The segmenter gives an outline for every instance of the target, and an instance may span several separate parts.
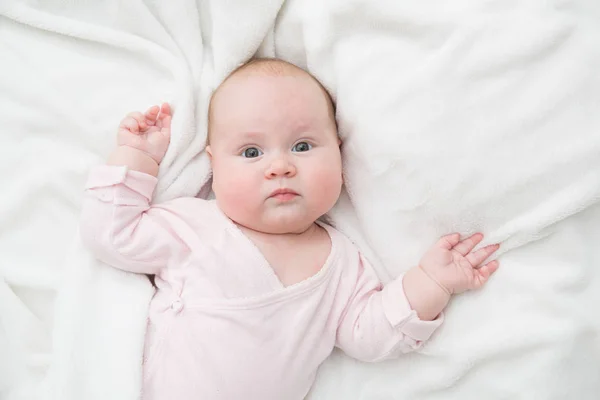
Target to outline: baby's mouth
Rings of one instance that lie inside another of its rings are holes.
[[[278,200],[284,201],[288,201],[293,199],[297,197],[298,193],[290,189],[285,188],[281,188],[274,191],[270,194],[269,198],[274,198]]]

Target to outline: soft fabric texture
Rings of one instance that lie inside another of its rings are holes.
[[[438,236],[452,231],[485,233],[487,242],[502,241],[501,268],[483,291],[456,297],[448,308],[444,325],[420,352],[382,364],[361,364],[337,352],[323,364],[309,399],[377,400],[394,398],[428,400],[525,398],[594,400],[600,391],[600,322],[593,307],[600,302],[600,174],[600,74],[600,5],[596,0],[410,2],[353,0],[311,1],[233,1],[6,1],[0,2],[0,122],[2,138],[0,176],[2,184],[0,239],[0,398],[39,399],[46,395],[57,400],[136,399],[141,389],[141,357],[151,286],[142,278],[97,264],[77,240],[76,226],[86,174],[91,166],[102,162],[113,147],[115,127],[124,114],[166,100],[174,104],[173,139],[157,188],[157,201],[196,193],[209,178],[208,161],[203,152],[207,101],[211,91],[229,71],[254,53],[279,57],[306,67],[325,83],[335,98],[346,166],[347,194],[330,215],[336,226],[356,242],[385,283],[412,266]]]
[[[109,265],[131,272],[154,274],[157,290],[149,306],[149,325],[145,343],[142,394],[143,400],[217,398],[258,400],[303,399],[313,384],[318,368],[336,346],[361,361],[375,362],[396,357],[419,348],[442,323],[442,315],[434,321],[421,321],[411,308],[404,294],[401,276],[383,288],[371,267],[351,242],[329,225],[319,223],[329,233],[331,250],[322,268],[313,276],[290,286],[284,286],[259,250],[216,205],[216,201],[187,197],[150,205],[157,181],[156,177],[122,167],[100,166],[93,170],[86,184],[87,192],[82,209],[81,232],[84,242],[96,257]]]

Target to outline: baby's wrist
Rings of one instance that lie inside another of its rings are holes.
[[[420,319],[425,320],[433,320],[441,313],[448,303],[451,297],[450,293],[433,280],[421,267],[415,267],[407,271],[403,278],[403,287],[408,301],[412,309],[416,311]]]
[[[127,166],[129,169],[141,172],[154,176],[158,176],[159,164],[151,156],[144,152],[133,147],[123,145],[117,147],[110,156],[107,162],[108,165]]]
[[[435,273],[431,271],[429,271],[425,268],[420,265],[417,266],[418,270],[422,272],[428,278],[434,283],[443,291],[448,295],[450,296],[453,294],[453,290],[446,285],[438,278],[437,278]]]

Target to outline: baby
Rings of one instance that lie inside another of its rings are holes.
[[[120,123],[117,146],[106,165],[94,168],[88,180],[81,225],[82,239],[96,257],[108,264],[130,272],[155,275],[157,290],[150,305],[144,358],[143,399],[229,399],[292,400],[306,397],[319,367],[336,346],[355,359],[373,362],[391,358],[419,348],[443,322],[442,312],[453,294],[481,287],[498,267],[497,260],[481,265],[499,246],[491,245],[472,251],[484,236],[476,234],[462,240],[457,233],[443,237],[425,253],[419,264],[383,288],[371,266],[349,239],[319,219],[336,204],[343,182],[340,149],[332,101],[318,81],[301,69],[280,60],[254,60],[234,71],[214,93],[209,110],[209,140],[206,150],[212,163],[214,201],[186,197],[151,206],[159,165],[169,145],[171,114],[169,105],[154,106],[145,113],[133,112]]]

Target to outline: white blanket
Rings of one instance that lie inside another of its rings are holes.
[[[282,1],[69,1],[0,2],[0,88],[1,182],[7,186],[0,201],[0,399],[94,400],[98,399],[135,400],[139,394],[145,310],[153,291],[145,278],[117,271],[93,261],[76,239],[76,218],[87,169],[105,158],[114,145],[114,128],[123,114],[165,100],[174,104],[173,142],[161,170],[158,200],[205,191],[209,168],[203,152],[209,93],[230,70],[254,53],[282,57],[309,69],[328,86],[336,100],[344,153],[348,193],[331,214],[336,224],[361,246],[385,281],[415,264],[423,250],[443,233],[484,231],[488,241],[502,241],[501,269],[485,290],[457,297],[448,309],[446,323],[422,352],[383,364],[360,364],[337,352],[323,365],[310,399],[477,399],[482,398],[595,399],[600,390],[600,324],[596,307],[600,302],[600,187],[600,12],[594,1],[563,2],[551,7],[546,1],[514,2],[457,1],[453,2],[288,1],[280,11]]]

